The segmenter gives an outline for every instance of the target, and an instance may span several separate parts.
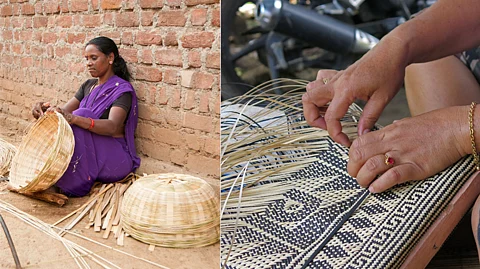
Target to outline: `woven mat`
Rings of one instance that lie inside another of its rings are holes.
[[[319,245],[321,245],[337,226],[342,225],[306,268],[397,268],[401,266],[406,257],[424,233],[474,171],[473,158],[465,158],[438,174],[426,180],[406,183],[379,194],[370,194],[359,208],[342,224],[342,219],[353,205],[365,191],[346,171],[348,156],[348,149],[334,142],[327,136],[322,136],[316,141],[325,144],[326,148],[314,154],[315,160],[285,176],[271,180],[267,179],[244,189],[243,196],[248,197],[249,192],[255,192],[256,199],[245,199],[239,211],[236,202],[229,205],[222,218],[221,251],[221,263],[227,268],[301,268]],[[256,120],[254,124],[243,122],[257,129],[260,134],[263,130],[261,126],[262,119],[255,119],[255,114],[247,111],[257,111],[258,107],[224,103],[222,110],[222,139],[235,124],[231,112],[242,110],[249,120]],[[302,120],[301,111],[284,114],[282,121],[286,124],[292,125]],[[359,107],[352,106],[344,121],[358,120]],[[229,188],[225,187],[224,182],[227,172],[222,171],[222,205]],[[256,162],[255,168],[262,170],[261,162]],[[244,164],[239,164],[237,170],[239,174]],[[254,176],[255,172],[248,172],[247,176]],[[236,213],[243,212],[238,219]],[[297,131],[293,127],[290,132]],[[266,158],[261,156],[256,159]],[[276,191],[281,186],[281,191]],[[304,128],[308,128],[305,122]]]

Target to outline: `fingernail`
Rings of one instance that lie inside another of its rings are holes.
[[[374,190],[373,186],[370,186],[368,189],[370,193],[375,193],[375,188]]]
[[[369,130],[371,129],[366,129],[363,131],[363,135],[371,131]]]

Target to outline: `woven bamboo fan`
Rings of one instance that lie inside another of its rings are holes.
[[[121,210],[121,224],[124,230],[138,240],[153,245],[182,248],[203,246],[215,243],[219,240],[219,206],[218,197],[211,186],[200,178],[182,174],[165,173],[167,174],[154,174],[145,176],[134,182],[124,195]]]
[[[15,146],[2,139],[0,139],[0,177],[5,175],[9,172],[12,161],[13,158],[17,150]]]
[[[21,192],[35,192],[45,190],[57,182],[66,170],[73,154],[75,141],[71,127],[61,114],[56,112],[46,114],[35,123],[23,139],[17,153],[13,159],[10,174],[10,184]]]

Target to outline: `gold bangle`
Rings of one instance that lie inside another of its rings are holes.
[[[470,136],[472,147],[472,154],[474,158],[475,167],[477,171],[480,170],[480,163],[479,156],[476,149],[475,139],[474,132],[474,125],[473,120],[474,112],[476,104],[475,102],[472,102],[470,107],[469,116],[469,120]]]

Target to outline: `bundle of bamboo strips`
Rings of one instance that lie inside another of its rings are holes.
[[[12,161],[17,151],[16,147],[15,146],[0,138],[0,177],[4,176],[9,172]]]
[[[88,223],[85,228],[89,230],[92,226],[95,232],[103,232],[103,238],[108,239],[112,231],[117,241],[117,245],[123,246],[124,238],[127,235],[120,223],[120,210],[122,203],[124,194],[127,189],[138,177],[138,175],[131,173],[124,179],[118,182],[107,184],[103,184],[98,188],[94,188],[94,191],[89,200],[79,208],[53,224],[53,225],[57,225],[66,220],[73,217],[73,218],[68,224],[64,226],[64,230],[69,230],[70,230],[88,214]],[[60,235],[66,234],[63,230]]]

